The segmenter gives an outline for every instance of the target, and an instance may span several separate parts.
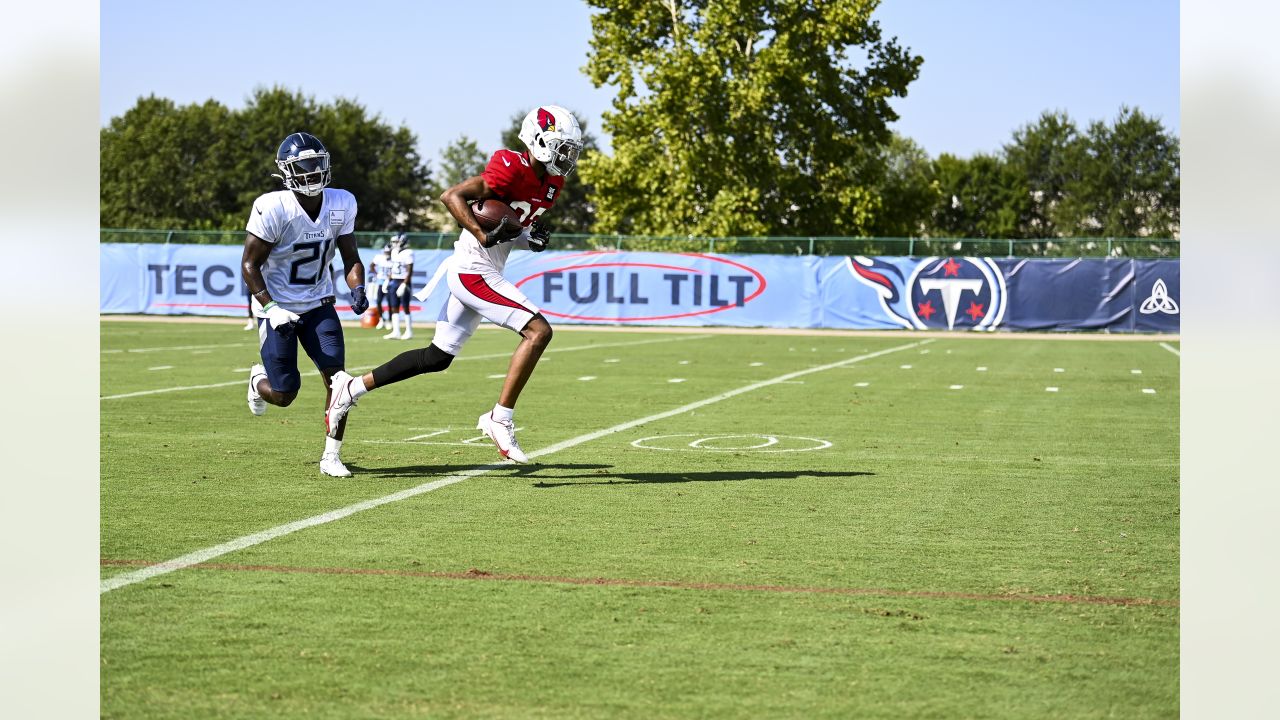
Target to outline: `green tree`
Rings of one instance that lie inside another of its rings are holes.
[[[463,134],[442,149],[441,154],[440,170],[428,191],[428,200],[424,216],[424,229],[450,233],[458,232],[459,227],[456,221],[438,199],[444,190],[466,179],[482,173],[489,158],[480,148],[476,141]]]
[[[562,194],[557,199],[546,220],[559,233],[591,233],[595,221],[594,186],[576,171],[566,181]],[[519,138],[519,132],[524,118],[533,107],[512,115],[510,127],[501,136],[501,147],[516,150],[525,150],[524,144]],[[588,124],[581,114],[570,109],[578,121],[583,134],[583,150],[580,157],[588,158],[600,151],[597,138],[588,129]]]
[[[868,235],[886,237],[919,237],[927,232],[930,213],[941,202],[941,190],[935,177],[933,163],[926,151],[913,141],[894,132],[888,143],[880,147],[879,165],[882,173],[875,185],[878,196],[878,205],[868,229]]]
[[[221,226],[227,209],[237,194],[224,162],[230,153],[229,110],[214,101],[179,108],[170,100],[152,96],[141,99],[121,116],[112,119],[100,134],[100,224],[105,227],[162,228],[212,228]]]
[[[1180,143],[1158,120],[1144,114],[1140,110],[1124,107],[1111,125],[1100,121],[1091,122],[1083,142],[1084,149],[1079,158],[1078,180],[1070,187],[1070,198],[1064,203],[1063,216],[1077,234],[1089,236],[1132,237],[1177,237],[1180,227]]]
[[[589,154],[581,162],[582,178],[595,187],[596,230],[666,235],[861,234],[873,225],[879,200],[871,186],[877,176],[878,147],[890,140],[886,124],[898,118],[888,102],[906,94],[907,85],[917,78],[922,59],[883,37],[879,24],[870,18],[878,0],[589,0],[600,12],[593,14],[590,61],[584,69],[596,86],[617,85],[613,109],[604,115],[604,126],[612,135],[613,155]]]
[[[936,237],[967,238],[1017,238],[1018,228],[1024,224],[1031,208],[1031,196],[1024,177],[999,156],[979,154],[968,160],[944,153],[934,163],[934,171],[940,193],[940,202],[933,210],[929,235]]]
[[[441,158],[439,178],[440,192],[466,179],[480,174],[484,171],[490,155],[481,150],[476,141],[463,134],[446,146],[441,152]]]
[[[355,102],[343,99],[322,105],[309,96],[279,88],[260,88],[251,95],[244,109],[232,112],[212,99],[201,105],[176,106],[170,99],[143,98],[125,114],[111,120],[101,133],[101,222],[104,227],[242,229],[255,196],[281,188],[273,158],[280,142],[291,132],[303,130],[320,137],[333,156],[334,186],[351,190],[359,202],[358,228],[365,229],[413,229],[420,221],[431,170],[418,158],[415,136],[404,127],[393,128]]]
[[[1065,112],[1045,111],[1036,122],[1025,125],[1014,132],[1012,141],[1004,146],[1004,156],[1012,170],[1024,178],[1031,194],[1030,208],[1024,221],[1017,230],[1016,238],[1048,238],[1077,234],[1069,218],[1062,215],[1069,193],[1079,189],[1080,176],[1085,145],[1076,125]]]

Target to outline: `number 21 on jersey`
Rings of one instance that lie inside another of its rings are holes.
[[[294,259],[290,266],[289,283],[295,285],[314,285],[320,278],[322,269],[328,265],[332,257],[333,239],[329,238],[323,241],[296,243],[294,247],[296,251],[293,255]],[[321,261],[319,266],[306,277],[299,272],[306,266],[317,261]]]

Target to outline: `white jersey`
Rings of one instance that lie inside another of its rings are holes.
[[[389,254],[384,253],[380,251],[370,262],[371,272],[371,276],[368,280],[369,285],[376,285],[380,287],[385,291],[387,289],[390,276],[391,262]]]
[[[512,241],[500,243],[487,249],[464,228],[454,246],[453,264],[460,272],[480,274],[487,272],[502,272],[512,249],[528,249],[529,234],[527,228]]]
[[[337,237],[353,233],[358,204],[353,195],[345,190],[325,187],[319,214],[314,222],[301,207],[292,191],[284,190],[264,194],[255,200],[246,228],[248,232],[273,245],[262,271],[266,286],[272,297],[281,307],[296,313],[302,313],[320,306],[323,300],[335,296],[334,284],[328,269],[335,252]],[[254,313],[262,318],[261,305],[255,297],[253,303]]]
[[[408,279],[409,266],[413,265],[414,259],[412,248],[404,248],[397,251],[393,251],[391,255],[389,277],[393,280],[403,280]]]

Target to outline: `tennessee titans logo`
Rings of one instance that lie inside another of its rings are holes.
[[[537,121],[540,127],[544,131],[555,131],[556,127],[555,117],[552,113],[542,108],[538,108]]]
[[[927,258],[919,262],[907,278],[898,266],[880,259],[857,256],[848,259],[849,269],[856,279],[875,290],[881,306],[890,319],[908,329],[948,329],[994,330],[1004,317],[1007,293],[1003,274],[992,260],[985,258]]]

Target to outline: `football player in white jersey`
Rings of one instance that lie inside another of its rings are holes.
[[[278,148],[276,160],[285,189],[258,196],[250,213],[242,261],[242,275],[251,293],[258,326],[262,362],[251,367],[247,399],[251,413],[262,416],[268,403],[283,407],[291,405],[301,386],[296,353],[299,343],[320,371],[326,390],[326,409],[331,377],[345,367],[344,335],[335,308],[335,286],[328,268],[336,250],[341,254],[346,281],[351,291],[351,310],[358,316],[368,308],[363,268],[353,236],[358,203],[349,191],[327,187],[331,180],[329,154],[318,138],[303,132],[290,134]],[[352,475],[339,458],[345,424],[326,429],[326,445],[319,465],[322,473],[340,478]]]
[[[390,266],[390,243],[388,239],[379,245],[375,243],[375,247],[378,251],[369,263],[369,269],[366,283],[374,288],[374,298],[373,305],[378,309],[378,322],[375,329],[383,329],[390,326],[388,319],[390,312],[384,312],[384,299],[389,304],[387,294]]]
[[[537,218],[554,205],[583,148],[581,129],[572,114],[561,106],[547,105],[532,110],[523,121],[519,135],[527,151],[501,149],[494,154],[482,174],[466,179],[445,191],[440,199],[463,229],[446,268],[450,296],[441,311],[431,344],[425,349],[407,351],[363,376],[353,377],[344,372],[334,374],[328,417],[330,424],[342,421],[357,399],[367,392],[417,375],[446,370],[484,318],[518,333],[522,337],[514,352],[496,405],[478,419],[477,428],[490,438],[501,455],[509,461],[523,463],[529,459],[516,440],[513,415],[516,402],[553,335],[552,328],[538,307],[501,274],[513,246],[540,252],[547,248],[551,230]],[[505,203],[521,214],[517,224],[504,217],[501,225],[487,233],[478,224],[468,204],[493,200]]]
[[[401,233],[393,237],[390,242],[391,248],[388,293],[392,318],[392,331],[383,338],[407,340],[412,339],[412,320],[410,310],[412,277],[414,260],[413,251],[405,234]],[[402,321],[405,329],[402,335],[400,328]]]

